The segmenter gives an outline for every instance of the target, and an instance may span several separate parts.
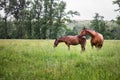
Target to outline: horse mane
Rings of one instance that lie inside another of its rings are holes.
[[[57,39],[59,42],[63,41],[66,37],[67,36],[63,36]]]
[[[84,27],[83,30],[87,30],[88,31],[89,30],[97,32],[95,30],[87,28]]]
[[[90,37],[94,37],[94,35],[95,35],[99,32],[94,31],[96,30],[90,29],[85,28],[84,30],[85,30],[92,36]],[[95,33],[96,34],[92,34],[91,31]]]
[[[77,35],[78,38],[87,38],[85,36]]]

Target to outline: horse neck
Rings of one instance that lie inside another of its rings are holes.
[[[86,30],[88,35],[91,35],[89,36],[94,37],[96,34],[96,32],[92,30]]]
[[[82,38],[84,36],[78,35],[77,36],[78,38]]]
[[[58,43],[63,42],[64,42],[65,38],[64,40],[64,37],[62,37],[58,39]]]

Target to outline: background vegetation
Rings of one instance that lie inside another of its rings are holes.
[[[116,20],[106,21],[104,20],[104,16],[99,15],[99,13],[95,13],[94,19],[88,22],[90,22],[89,24],[83,23],[85,25],[75,25],[75,24],[83,21],[72,21],[70,18],[70,17],[75,15],[79,16],[80,15],[77,11],[73,11],[71,10],[67,12],[65,12],[66,4],[64,1],[60,0],[1,0],[0,3],[0,10],[3,10],[5,15],[6,16],[0,15],[0,38],[3,39],[43,39],[52,39],[65,35],[74,35],[79,34],[79,33],[83,26],[85,26],[89,28],[91,28],[103,34],[106,40],[107,39],[120,39],[120,35],[119,37],[120,31],[120,15],[116,16]],[[116,11],[120,12],[120,0],[116,0],[112,2],[114,3],[112,4],[118,5],[119,8],[114,11]],[[69,24],[73,23],[73,25],[71,25]],[[70,27],[71,26],[73,27]]]

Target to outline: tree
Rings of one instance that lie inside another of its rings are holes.
[[[4,37],[4,38],[8,38],[8,30],[7,23],[7,19],[9,15],[9,7],[10,3],[9,5],[9,0],[1,0],[0,3],[0,10],[4,10],[5,15],[3,19],[4,19],[4,31],[3,29],[4,35],[3,33]]]
[[[67,21],[68,22],[69,21],[70,22],[71,21],[70,16],[74,16],[75,15],[79,16],[80,15],[77,11],[73,11],[71,10],[67,12],[65,12],[66,4],[64,1],[59,1],[55,3],[54,2],[54,6],[57,6],[54,8],[54,12],[55,16],[54,14],[55,22],[55,24],[53,30],[53,34],[51,34],[55,36],[51,38],[55,38],[58,37],[59,31],[63,30],[66,29],[67,31],[65,23]],[[63,28],[64,28],[65,29],[63,29]]]
[[[120,13],[120,0],[115,0],[114,2],[113,0],[113,4],[117,4],[119,8],[114,11],[119,11]]]
[[[94,20],[91,21],[91,28],[96,29],[94,30],[99,31],[99,15],[100,14],[96,13],[95,14]]]
[[[66,35],[73,35],[73,36],[78,34],[78,32],[76,28],[77,27],[73,27],[73,29],[67,29],[66,31]]]
[[[2,34],[3,36],[4,34],[4,38],[38,38],[36,39],[56,38],[62,35],[65,35],[66,25],[65,26],[65,21],[70,21],[70,16],[78,15],[80,14],[76,11],[73,11],[71,10],[67,12],[65,12],[66,3],[62,0],[1,0],[0,3],[0,10],[4,10],[5,15],[2,19],[0,23],[0,31],[3,31],[1,35],[0,33],[0,38],[3,38]],[[8,17],[11,17],[11,20],[8,19]],[[4,26],[3,24],[4,21]],[[2,26],[4,27],[1,27]]]
[[[5,29],[4,32],[6,33],[4,35],[5,35],[5,38],[9,38],[9,36],[8,36],[8,25],[7,25],[7,19],[9,16],[13,15],[15,18],[18,21],[19,18],[21,18],[20,14],[21,15],[21,12],[24,9],[24,5],[25,5],[25,0],[1,0],[1,2],[0,2],[0,8],[4,10],[4,13],[5,13],[4,21],[5,21]],[[21,34],[23,34],[23,32],[21,32],[22,30],[21,30],[22,28],[18,27],[18,33],[19,34],[18,37],[20,37],[20,35],[22,36]],[[20,33],[20,34],[19,33]]]
[[[117,11],[120,13],[120,0],[115,0],[114,2],[113,0],[113,4],[114,4],[118,5],[118,9],[114,10]],[[118,14],[116,23],[120,25],[120,14],[119,16]]]
[[[5,34],[4,36],[5,33],[4,32],[4,22],[2,16],[0,14],[0,38],[4,38]]]
[[[32,16],[33,21],[34,19],[33,29],[34,33],[33,34],[34,38],[40,39],[41,37],[42,39],[41,31],[43,20],[42,21],[43,13],[43,2],[44,4],[43,0],[35,0],[30,3],[32,3],[31,6],[32,4],[31,8],[32,6],[30,13]]]
[[[116,23],[119,25],[120,25],[120,16],[118,16],[117,19]]]
[[[116,39],[120,39],[119,35],[120,33],[120,15],[118,15],[117,18],[116,23],[119,25],[113,29],[113,31],[115,35]],[[114,3],[112,4],[114,4],[118,5],[118,9],[114,10],[120,13],[120,0],[116,0],[112,2]]]
[[[91,28],[92,28],[98,32],[104,35],[105,32],[106,24],[104,20],[104,17],[99,15],[100,14],[96,13],[94,18],[95,19],[91,21]]]

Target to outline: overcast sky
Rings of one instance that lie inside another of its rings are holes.
[[[111,20],[116,18],[116,17],[119,13],[114,11],[114,10],[119,8],[118,7],[117,5],[113,5],[112,1],[115,1],[113,0],[62,0],[66,2],[66,11],[73,10],[74,11],[78,11],[80,14],[80,16],[75,16],[71,19],[82,20],[92,20],[95,15],[95,13],[99,13],[99,15],[104,16],[104,20]],[[1,13],[3,16],[3,11],[0,11],[0,15]]]
[[[113,11],[119,7],[117,5],[113,5],[112,1],[115,1],[113,0],[62,0],[65,1],[67,5],[66,6],[66,11],[70,10],[77,11],[80,13],[80,16],[76,16],[71,19],[84,20],[92,20],[95,15],[95,13],[98,13],[102,16],[104,16],[104,20],[110,20],[115,19],[115,17],[120,13]]]

